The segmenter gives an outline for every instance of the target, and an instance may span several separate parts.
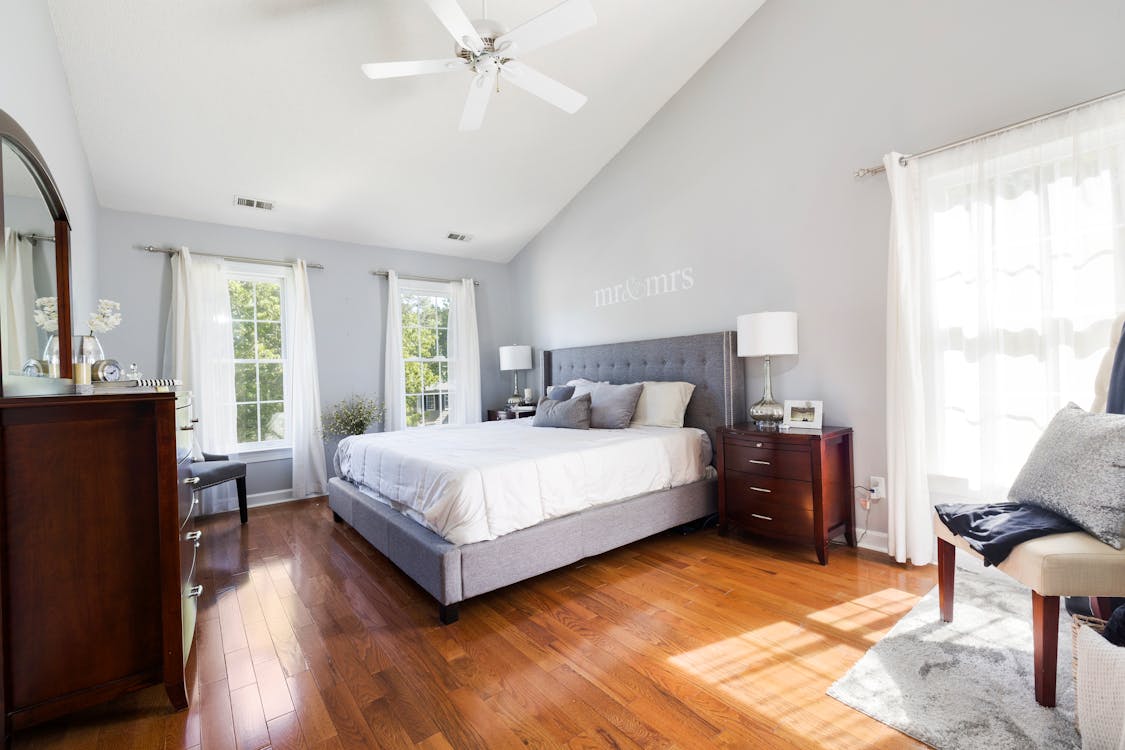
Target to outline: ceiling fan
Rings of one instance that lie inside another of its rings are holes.
[[[584,95],[541,73],[520,61],[518,57],[596,24],[597,19],[590,0],[567,0],[510,31],[497,22],[487,19],[486,7],[481,9],[485,19],[470,21],[456,0],[424,0],[456,41],[455,57],[434,60],[370,63],[361,66],[362,72],[372,80],[466,70],[474,73],[459,128],[462,132],[480,129],[493,89],[499,91],[499,80],[504,80],[571,114],[582,107],[587,99]]]

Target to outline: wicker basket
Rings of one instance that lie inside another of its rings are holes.
[[[1100,635],[1104,633],[1107,621],[1094,617],[1076,614],[1072,618],[1072,671],[1075,693],[1077,697],[1078,683],[1078,636],[1080,629],[1084,626],[1090,628]],[[1075,721],[1076,727],[1080,733],[1079,720],[1076,713]]]

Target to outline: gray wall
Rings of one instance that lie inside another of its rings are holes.
[[[74,321],[84,320],[93,307],[96,297],[98,203],[83,146],[78,133],[77,123],[47,4],[39,0],[1,0],[0,9],[4,38],[0,46],[0,108],[16,120],[32,139],[51,170],[68,211],[72,226],[72,285]]]
[[[792,309],[800,314],[800,357],[775,361],[774,397],[824,400],[827,422],[855,427],[857,483],[885,471],[885,274],[890,200],[883,176],[853,180],[853,169],[879,163],[884,153],[918,151],[1125,87],[1125,3],[1115,0],[1061,3],[1050,0],[955,0],[948,2],[770,0],[511,264],[525,340],[542,348],[732,329],[739,313]],[[635,284],[638,300],[595,308],[595,289],[689,266],[695,283],[686,291],[649,297]],[[748,360],[751,403],[762,393],[761,360]],[[872,511],[870,528],[886,530],[885,503]]]
[[[486,409],[503,403],[509,394],[510,380],[499,372],[498,346],[513,342],[514,326],[509,269],[507,265],[366,246],[140,214],[103,210],[99,222],[100,278],[99,295],[122,303],[123,324],[101,338],[106,352],[124,365],[134,361],[148,376],[161,373],[171,280],[168,256],[142,252],[137,246],[186,246],[196,250],[265,259],[302,259],[323,264],[326,268],[309,272],[316,330],[322,403],[326,407],[357,392],[382,397],[387,280],[370,275],[371,270],[392,268],[400,273],[456,278],[468,276],[478,279],[477,305],[481,358],[482,406]],[[254,463],[248,469],[248,490],[251,494],[285,489],[290,486],[290,461]]]

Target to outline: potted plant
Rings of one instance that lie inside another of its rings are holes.
[[[354,395],[335,404],[322,416],[322,438],[326,446],[326,462],[330,475],[335,475],[334,456],[339,443],[342,439],[349,436],[381,431],[385,410],[383,402],[370,396]]]

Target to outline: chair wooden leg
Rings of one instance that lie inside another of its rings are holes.
[[[942,622],[952,622],[953,618],[954,585],[956,553],[956,547],[948,541],[938,538],[938,569],[939,603]]]
[[[243,476],[235,479],[236,485],[241,523],[244,524],[248,521],[247,493],[246,488],[246,478]]]
[[[1112,604],[1112,599],[1108,597],[1090,597],[1090,605],[1093,616],[1103,620],[1108,620],[1113,611]]]
[[[1035,695],[1038,703],[1046,707],[1054,707],[1056,703],[1056,678],[1060,601],[1058,596],[1043,596],[1032,590],[1034,643]]]

